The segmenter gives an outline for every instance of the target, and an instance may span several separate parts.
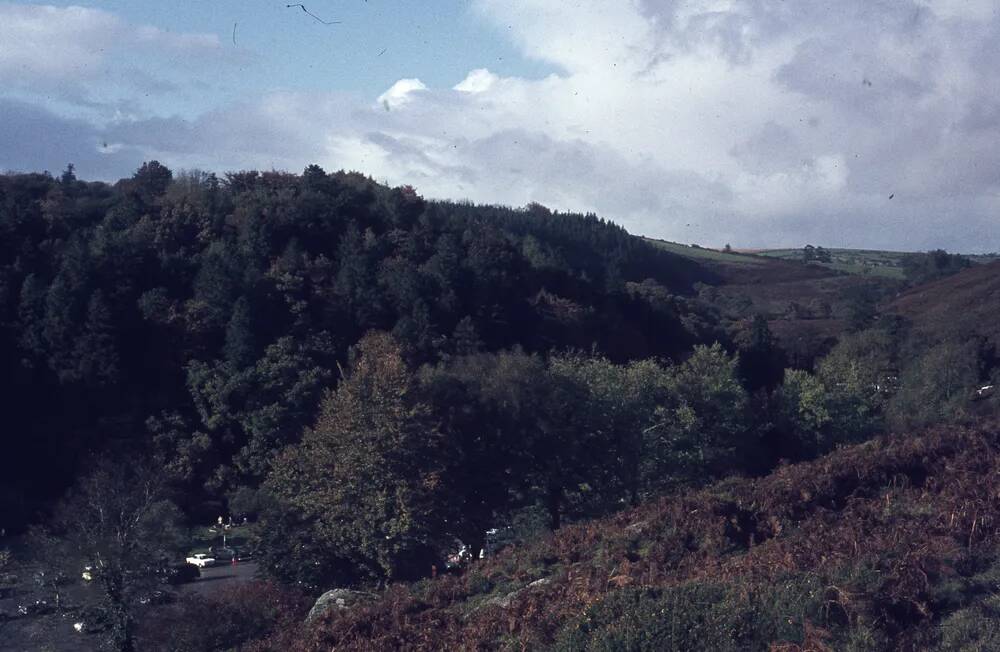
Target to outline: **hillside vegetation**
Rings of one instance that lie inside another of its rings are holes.
[[[40,174],[0,176],[0,361],[7,372],[0,381],[0,406],[4,410],[7,452],[0,460],[0,508],[7,530],[18,529],[70,484],[85,456],[117,452],[160,455],[173,475],[183,508],[203,519],[216,518],[222,496],[261,481],[271,456],[313,422],[322,392],[334,383],[351,347],[369,330],[390,331],[410,364],[432,363],[457,354],[518,348],[530,353],[559,348],[595,349],[614,360],[680,355],[696,343],[714,341],[712,318],[687,298],[695,281],[712,281],[712,273],[685,259],[656,249],[596,216],[554,214],[540,205],[520,210],[423,201],[411,188],[385,188],[358,174],[327,174],[314,165],[302,174],[239,172],[221,179],[198,172],[178,176],[154,161],[116,185],[81,182],[69,168],[60,179]]]
[[[996,317],[1000,312],[1000,261],[973,267],[958,274],[912,289],[893,301],[886,307],[886,311],[906,319],[921,336],[932,340],[984,338],[994,347],[1000,347],[1000,322]]]
[[[901,435],[846,448],[813,462],[787,466],[759,480],[730,480],[696,492],[666,497],[602,520],[570,526],[538,540],[511,547],[493,559],[472,563],[460,574],[388,589],[374,605],[329,614],[322,622],[282,634],[258,649],[443,649],[662,650],[849,650],[992,649],[1000,644],[996,592],[1000,585],[1000,506],[995,478],[1000,477],[1000,432],[994,424],[970,429],[953,428]]]
[[[411,186],[389,188],[361,175],[309,167],[302,172],[175,173],[154,161],[114,185],[82,182],[72,172],[0,176],[0,360],[9,371],[0,381],[6,455],[0,457],[0,530],[0,563],[0,626],[17,647],[56,646],[38,632],[82,621],[104,648],[116,650],[337,649],[915,649],[991,635],[978,620],[992,604],[996,438],[994,423],[1000,413],[996,269],[942,251],[908,257],[906,280],[843,273],[810,263],[682,247],[637,238],[598,216],[424,200]],[[261,581],[221,592],[202,580],[195,595],[171,587],[187,554],[227,542],[211,553],[233,562],[251,553]],[[333,589],[358,604],[302,625],[304,606]]]
[[[832,270],[853,274],[882,276],[895,279],[906,279],[913,276],[913,262],[919,262],[923,254],[912,252],[831,248],[818,248],[826,253],[820,258],[807,261],[814,265],[822,266]],[[802,261],[804,257],[804,249],[764,249],[752,251],[755,255],[786,260]],[[995,254],[971,254],[962,256],[973,264],[986,264],[1000,260],[1000,255]]]

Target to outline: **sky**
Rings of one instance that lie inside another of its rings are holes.
[[[279,169],[298,172],[313,162],[329,170],[356,170],[392,185],[410,184],[426,197],[520,206],[536,201],[555,210],[598,213],[637,234],[708,246],[765,247],[828,246],[983,253],[1000,249],[1000,0],[348,0],[312,0],[299,7],[269,0],[122,1],[37,4],[0,1],[0,171],[60,171],[71,161],[81,178],[114,181],[154,158],[175,170]]]

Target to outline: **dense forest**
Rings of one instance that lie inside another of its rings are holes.
[[[412,187],[389,188],[361,175],[309,167],[300,175],[279,172],[177,173],[154,161],[114,185],[79,181],[71,165],[62,173],[0,176],[0,404],[5,416],[0,475],[0,526],[47,549],[42,566],[56,557],[80,566],[99,558],[107,643],[116,649],[222,650],[254,642],[261,649],[305,646],[298,608],[327,589],[342,587],[385,593],[425,628],[435,618],[456,637],[463,621],[433,611],[496,588],[500,562],[513,574],[524,561],[493,562],[497,549],[542,551],[553,567],[595,555],[597,518],[676,519],[674,497],[690,492],[692,505],[710,501],[712,483],[743,482],[730,492],[768,507],[709,507],[739,530],[750,512],[785,509],[769,502],[790,465],[892,433],[982,422],[1000,409],[997,333],[979,322],[930,326],[905,306],[911,294],[975,271],[963,257],[937,252],[908,258],[908,283],[849,283],[835,272],[806,271],[786,315],[769,315],[731,289],[742,270],[693,260],[655,246],[596,216],[424,200]],[[256,557],[269,583],[243,589],[238,599],[271,611],[229,614],[228,629],[143,618],[161,626],[136,630],[146,583],[185,551],[184,528],[211,523],[221,515],[254,523]],[[657,557],[660,571],[648,571],[650,548],[606,551],[646,570],[650,589],[613,598],[651,610],[665,600],[733,600],[728,586],[674,586],[708,530],[696,523],[674,558]],[[592,606],[581,594],[546,625],[531,621],[519,631],[476,630],[483,648],[499,647],[507,634],[532,647],[580,648],[565,625]],[[407,635],[375,606],[368,624],[345,617],[309,631],[310,645],[364,647],[365,636]],[[447,568],[451,598],[436,589],[401,596],[399,582],[425,582]],[[771,326],[798,329],[822,322],[830,333],[822,341],[777,337]],[[751,644],[808,640],[810,623],[802,620]],[[819,286],[842,288],[833,305],[807,293]],[[752,273],[780,276],[799,263],[775,263]],[[900,457],[911,453],[906,442],[878,445]],[[466,552],[464,565],[445,563],[460,544]],[[587,531],[586,554],[567,539]],[[749,528],[774,540],[779,526]],[[427,629],[413,643],[435,647]],[[946,445],[930,436],[925,447]]]
[[[0,320],[5,368],[4,409],[15,453],[4,457],[2,506],[10,528],[25,522],[42,501],[60,493],[86,456],[115,450],[162,455],[183,486],[186,509],[197,509],[196,501],[260,483],[275,451],[296,440],[315,415],[323,391],[333,386],[352,346],[368,331],[390,332],[410,368],[476,352],[520,348],[526,355],[558,348],[596,349],[613,360],[676,355],[707,336],[699,330],[711,328],[677,294],[705,275],[694,265],[640,243],[616,226],[592,216],[558,215],[536,206],[524,211],[425,202],[409,188],[388,189],[356,174],[332,174],[312,166],[303,175],[245,172],[219,178],[195,173],[178,176],[154,161],[115,186],[77,181],[71,167],[58,179],[43,174],[0,177]],[[659,292],[657,304],[644,299]]]

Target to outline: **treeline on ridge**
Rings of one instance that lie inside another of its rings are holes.
[[[142,588],[185,549],[184,526],[205,524],[223,513],[256,521],[261,568],[269,577],[314,594],[335,586],[379,587],[432,575],[461,541],[475,559],[493,532],[535,547],[547,532],[737,475],[753,476],[888,432],[975,421],[1000,410],[998,343],[972,325],[933,332],[879,309],[880,298],[857,288],[837,343],[789,360],[763,316],[742,313],[739,301],[712,291],[721,280],[708,268],[655,247],[597,216],[556,213],[536,204],[520,209],[423,200],[411,187],[388,188],[361,175],[309,167],[302,173],[177,174],[152,161],[114,185],[79,181],[70,166],[58,179],[46,174],[0,175],[0,359],[7,369],[0,397],[7,421],[0,470],[0,526],[14,532],[33,521],[47,524],[43,536],[73,577],[96,553],[117,561],[101,571],[115,646],[131,650]],[[932,253],[922,258],[928,279],[959,272],[964,261]],[[93,515],[112,505],[115,512],[136,514],[125,536]],[[228,646],[268,634],[237,631]]]
[[[388,188],[358,174],[307,168],[303,174],[241,172],[217,176],[196,172],[175,175],[155,160],[115,185],[79,181],[71,165],[58,179],[43,173],[0,176],[0,358],[6,370],[2,389],[8,446],[0,471],[0,506],[8,529],[15,529],[67,486],[85,456],[117,451],[169,459],[181,505],[203,519],[220,508],[203,502],[261,481],[272,453],[296,439],[313,420],[323,390],[334,385],[351,347],[368,331],[391,332],[408,364],[437,363],[451,356],[519,347],[528,353],[570,348],[595,349],[615,361],[679,355],[698,342],[714,340],[712,319],[684,296],[694,281],[711,281],[711,274],[686,260],[655,249],[596,216],[556,214],[540,206],[518,209],[425,201],[409,188]]]

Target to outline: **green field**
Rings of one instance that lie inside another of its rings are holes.
[[[910,254],[903,252],[872,250],[838,249],[825,249],[831,255],[831,262],[827,263],[814,262],[810,263],[838,271],[853,274],[882,276],[888,278],[902,279],[904,277],[902,263],[903,259]],[[791,261],[802,261],[803,249],[774,249],[758,251],[759,255]]]
[[[831,262],[812,261],[808,263],[846,274],[876,276],[891,279],[904,279],[903,260],[914,253],[901,251],[824,248],[831,256]],[[792,262],[802,262],[803,248],[795,248],[751,250],[735,250],[731,252],[649,238],[642,238],[653,245],[676,254],[693,260],[738,265],[764,265],[767,258],[777,259]],[[992,254],[962,254],[974,263],[983,264],[1000,260],[1000,255]]]
[[[730,253],[715,249],[705,248],[694,245],[687,245],[649,238],[642,238],[648,242],[658,247],[679,255],[696,260],[705,260],[717,262],[748,265],[760,265],[767,263],[756,255],[734,252]]]
[[[827,263],[813,262],[809,263],[850,274],[873,275],[898,279],[904,278],[903,261],[914,252],[830,248],[825,250],[831,255],[831,262]],[[794,249],[777,249],[754,251],[757,255],[793,261],[801,261],[803,252],[801,248]],[[992,255],[964,255],[974,263],[982,264],[1000,260],[1000,256]]]

